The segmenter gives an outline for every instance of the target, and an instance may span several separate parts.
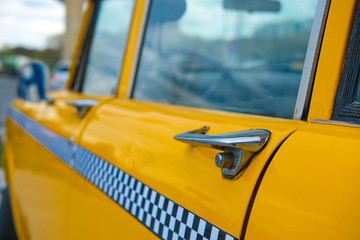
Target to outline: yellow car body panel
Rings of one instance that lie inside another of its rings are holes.
[[[135,2],[132,20],[129,32],[128,43],[126,48],[122,70],[120,76],[120,81],[118,87],[117,96],[122,99],[125,99],[129,94],[129,89],[132,83],[130,80],[136,68],[136,62],[135,64],[136,56],[136,52],[138,48],[141,41],[140,37],[142,28],[144,26],[146,18],[146,14],[145,12],[147,4],[147,0],[139,0]]]
[[[272,160],[259,188],[250,217],[245,239],[358,239],[360,235],[358,224],[360,220],[360,194],[356,187],[360,184],[359,174],[360,164],[359,159],[353,156],[358,156],[360,141],[360,128],[327,124],[312,123],[297,131],[283,144]]]
[[[16,123],[14,123],[12,119],[8,118],[6,122],[6,136],[7,142],[5,145],[6,150],[4,158],[7,166],[12,169],[8,183],[12,187],[10,193],[12,197],[14,217],[17,230],[20,239],[27,239],[35,237],[35,239],[68,239],[66,233],[70,232],[67,225],[69,221],[67,212],[69,208],[68,204],[70,191],[69,188],[70,181],[73,170],[63,163],[40,143],[33,138]],[[69,101],[83,99],[87,97],[77,93],[66,91],[58,91],[48,95],[55,101],[51,104],[45,101],[38,103],[34,103],[28,102],[18,99],[12,103],[12,107],[25,114],[30,118],[36,121],[44,127],[66,139],[70,139],[80,133],[82,126],[86,123],[86,119],[80,119],[78,114],[74,112],[74,107],[66,103]],[[40,227],[43,222],[49,223],[54,228],[48,228],[44,229]],[[104,97],[91,96],[92,99],[107,101]]]
[[[9,182],[13,213],[16,227],[19,239],[66,239],[66,231],[68,204],[68,196],[69,192],[68,185],[69,185],[68,178],[70,169],[56,159],[56,157],[34,140],[19,126],[11,120],[7,118],[6,123],[6,140],[7,138],[6,151],[7,169],[11,168],[11,178]],[[43,227],[44,223],[51,227]],[[28,151],[22,151],[25,147]],[[17,136],[17,138],[10,137]]]
[[[158,237],[141,224],[125,210],[118,205],[100,190],[83,178],[79,177],[79,174],[73,171],[69,174],[70,190],[67,196],[69,203],[68,227],[66,230],[68,233],[68,239],[150,239],[158,239]]]
[[[258,178],[265,164],[277,147],[296,129],[304,125],[305,122],[264,117],[248,116],[240,114],[220,112],[168,105],[129,100],[113,100],[102,106],[93,116],[94,121],[90,121],[80,139],[80,145],[123,170],[180,205],[234,236],[239,237],[251,195]],[[251,129],[265,128],[271,131],[271,140],[260,154],[255,157],[243,175],[236,180],[223,179],[219,168],[215,167],[215,155],[220,151],[198,147],[192,147],[174,140],[173,136],[205,125],[210,126],[209,134],[216,134],[233,132]],[[77,213],[76,219],[83,217],[87,219],[96,218],[91,212],[89,206],[79,206],[77,202],[87,197],[81,192],[75,191],[76,198],[69,201],[77,205],[76,209],[72,210],[71,214]],[[77,188],[81,189],[90,183],[82,181],[82,185]],[[96,206],[102,209],[104,206]],[[129,214],[127,218],[133,218]]]
[[[337,89],[343,68],[347,46],[356,7],[357,1],[353,0],[341,1],[337,1],[331,0],[330,7],[328,15],[318,63],[311,99],[311,102],[309,110],[308,120],[321,119],[327,120],[330,119]]]
[[[131,79],[136,67],[135,61],[148,1],[136,1],[122,70],[116,96],[88,96],[67,90],[50,93],[49,97],[55,101],[52,105],[47,102],[33,103],[17,100],[12,103],[12,107],[47,129],[65,139],[72,139],[74,143],[115,166],[186,209],[237,238],[246,232],[245,239],[356,239],[360,234],[356,226],[359,221],[357,202],[360,196],[354,188],[359,181],[351,170],[360,167],[356,160],[360,134],[359,128],[309,123],[313,119],[330,119],[333,105],[343,65],[356,2],[352,0],[346,1],[332,0],[327,20],[318,64],[307,122],[266,117],[131,100],[127,98],[132,84]],[[6,124],[5,165],[7,173],[16,228],[19,239],[159,239],[151,231],[90,182],[47,150],[11,119],[7,117]],[[217,150],[190,146],[173,139],[174,135],[202,127],[210,126],[209,134],[219,134],[254,129],[268,129],[271,133],[270,140],[264,149],[256,156],[243,174],[235,180],[223,179],[220,169],[215,166],[214,160]],[[89,0],[66,88],[71,86],[90,17],[92,4]],[[73,111],[75,107],[67,105],[68,100],[95,99],[99,101],[82,120]],[[264,174],[254,202],[252,193]],[[346,206],[345,211],[337,211],[333,206]],[[51,228],[42,227],[42,223],[50,224]],[[22,151],[25,145],[27,152]]]
[[[73,113],[74,107],[67,104],[67,101],[76,100],[83,97],[79,94],[68,92],[63,91],[54,95],[59,95],[54,98],[54,104],[49,104],[44,101],[39,103],[35,103],[25,102],[22,100],[18,99],[13,102],[12,105],[15,109],[17,109],[32,119],[36,121],[40,121],[43,125],[52,130],[54,130],[60,135],[68,139],[78,131],[79,125],[81,121],[77,115]],[[61,125],[61,128],[58,127]]]
[[[49,104],[48,102],[44,101],[37,103],[26,102],[20,99],[15,100],[12,104],[13,107],[34,120],[38,122],[45,127],[55,132],[66,139],[74,138],[80,134],[82,126],[86,123],[87,119],[91,118],[91,114],[86,114],[86,118],[80,118],[79,113],[75,111],[77,109],[68,102],[79,100],[83,100],[90,99],[98,101],[97,105],[91,109],[94,110],[103,103],[107,101],[113,97],[84,95],[79,93],[65,90],[60,90],[62,91],[53,92],[48,95],[53,102]]]
[[[113,164],[133,176],[139,176],[139,180],[180,205],[236,237],[240,235],[247,208],[253,189],[264,166],[276,148],[296,129],[304,125],[304,122],[298,121],[254,116],[250,117],[246,115],[188,108],[179,106],[175,108],[169,105],[157,104],[127,100],[112,100],[91,113],[93,121],[89,121],[81,138],[74,140],[88,150]],[[82,178],[78,174],[55,158],[48,158],[45,164],[40,161],[31,161],[23,157],[27,163],[25,170],[30,172],[34,171],[35,166],[45,172],[51,172],[46,168],[54,161],[63,168],[57,168],[65,175],[71,190],[65,187],[69,210],[66,215],[67,224],[63,230],[71,240],[82,235],[88,239],[95,239],[102,235],[111,238],[120,234],[132,228],[140,238],[150,239],[157,237],[90,183]],[[174,140],[173,136],[197,126],[210,125],[212,134],[232,132],[263,127],[272,131],[271,139],[266,147],[252,162],[249,167],[240,178],[234,181],[222,178],[220,169],[215,166],[214,161],[215,156],[218,151],[200,148],[194,148]],[[23,194],[25,188],[31,189],[32,179],[14,177],[19,184],[16,188]],[[52,124],[43,117],[38,121],[49,129],[60,123]],[[29,232],[39,228],[30,225],[22,219],[21,224],[30,228]],[[53,181],[48,181],[47,185],[56,191],[58,187]],[[40,221],[30,213],[26,214],[27,218],[36,222]],[[45,239],[52,235],[44,235],[34,234],[39,239]],[[50,215],[45,203],[42,203],[43,211]],[[48,196],[46,204],[51,204],[54,200]],[[131,237],[136,237],[132,230],[126,233]],[[33,146],[34,151],[41,151],[40,146]],[[115,227],[118,222],[126,222],[127,224]],[[157,134],[156,142],[151,138]],[[21,202],[27,197],[20,196]],[[18,162],[22,156],[16,156]],[[114,226],[108,223],[107,221],[113,222]],[[35,209],[33,205],[27,208]],[[81,219],[88,219],[83,223]],[[42,196],[40,191],[37,196]],[[27,141],[32,142],[29,137]],[[16,177],[18,170],[15,170]]]

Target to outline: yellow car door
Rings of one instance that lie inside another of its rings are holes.
[[[340,1],[332,1],[328,17],[326,30],[323,41],[309,114],[309,124],[297,131],[288,138],[273,158],[264,176],[252,208],[246,233],[244,239],[359,239],[360,231],[357,226],[360,220],[360,210],[359,205],[360,195],[358,190],[360,169],[359,156],[360,133],[359,122],[359,102],[360,98],[359,89],[359,39],[360,5],[358,1],[349,1],[347,5]],[[343,19],[342,25],[338,25],[338,19]]]
[[[89,2],[84,18],[77,49],[73,63],[68,89],[48,93],[45,100],[33,102],[26,98],[15,100],[9,110],[6,125],[7,142],[6,147],[6,167],[11,176],[9,181],[15,224],[18,236],[23,239],[68,239],[70,235],[68,229],[69,198],[70,192],[69,185],[74,177],[73,164],[74,148],[73,144],[87,120],[91,116],[90,111],[94,111],[104,102],[112,98],[117,89],[118,83],[134,6],[134,1],[117,1]],[[28,66],[22,73],[27,76],[27,70],[35,75],[36,69],[31,67],[41,65],[36,63]],[[103,52],[104,41],[111,52]],[[107,27],[110,20],[117,28]],[[98,59],[103,59],[105,53],[106,59],[99,62]],[[101,79],[100,87],[97,79]],[[124,14],[118,15],[119,11]]]
[[[253,202],[254,196],[269,161],[289,136],[297,129],[305,125],[306,116],[311,84],[314,76],[324,23],[329,5],[328,1],[307,1],[299,5],[292,1],[268,1],[265,5],[241,4],[236,1],[164,1],[137,1],[136,9],[142,10],[135,14],[126,58],[117,96],[101,105],[92,115],[74,145],[76,149],[74,170],[83,177],[72,178],[69,219],[69,230],[71,238],[96,239],[100,238],[149,239],[240,239],[249,217],[249,204]]]

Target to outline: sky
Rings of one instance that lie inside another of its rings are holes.
[[[63,33],[65,29],[65,8],[63,2],[56,0],[0,0],[0,49],[5,46],[9,47],[20,46],[38,49],[44,49],[46,46],[46,40],[49,36],[61,33]]]

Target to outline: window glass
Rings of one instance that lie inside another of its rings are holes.
[[[88,94],[105,95],[114,94],[116,91],[120,72],[127,41],[128,33],[134,4],[134,0],[104,0],[99,2],[98,14],[94,29],[92,42],[89,51],[86,68],[84,74],[84,81],[82,89],[83,93]]]
[[[358,81],[357,84],[357,91],[355,100],[358,102],[360,102],[360,89],[359,84],[360,86],[360,81]]]
[[[355,18],[354,18],[350,36],[346,53],[345,61],[340,81],[335,100],[333,108],[333,112],[331,118],[333,120],[350,122],[360,124],[360,55],[360,47],[359,43],[360,37],[360,2],[357,3]]]
[[[237,112],[288,118],[292,118],[309,38],[317,4],[315,0],[304,0],[300,1],[286,0],[177,0],[170,1],[161,0],[152,0],[133,91],[133,98],[143,100]]]

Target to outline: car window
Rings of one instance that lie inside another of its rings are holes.
[[[356,79],[356,84],[355,89],[356,89],[354,101],[358,103],[360,106],[360,87],[359,74]],[[360,65],[359,61],[358,64],[359,65]]]
[[[347,122],[360,123],[360,81],[359,77],[360,71],[360,48],[359,44],[360,38],[360,3],[358,3],[356,12],[346,54],[345,62],[339,86],[337,92],[332,115],[332,120],[347,121]]]
[[[355,100],[360,103],[360,92],[359,83],[358,81],[357,88],[358,89],[357,92]]]
[[[105,95],[114,94],[116,91],[120,72],[126,45],[129,28],[134,4],[134,0],[103,0],[98,2],[98,8],[97,17],[93,31],[91,46],[88,50],[85,69],[83,75],[83,79],[82,92],[86,94]]]
[[[299,1],[285,0],[276,1],[260,0],[245,1],[233,0],[176,0],[172,1],[158,0],[153,0],[150,6],[149,13],[132,94],[134,99],[205,108],[286,118],[292,118],[294,110],[306,52],[316,8],[318,1],[308,0]]]

